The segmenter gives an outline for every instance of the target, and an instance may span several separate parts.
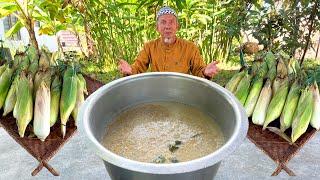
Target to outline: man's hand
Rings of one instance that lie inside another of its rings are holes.
[[[215,65],[219,63],[216,61],[213,62],[208,64],[205,69],[203,73],[204,75],[211,78],[218,73],[219,70],[217,66]]]
[[[126,75],[132,75],[132,70],[131,66],[125,61],[126,60],[120,59],[119,63],[118,68],[121,74]]]

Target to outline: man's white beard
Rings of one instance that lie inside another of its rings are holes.
[[[164,38],[164,43],[167,44],[172,44],[173,42],[173,38]]]

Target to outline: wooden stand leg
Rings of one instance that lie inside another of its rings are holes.
[[[272,174],[271,176],[276,176],[281,172],[282,168],[280,164],[278,164],[277,168],[275,170]]]
[[[55,176],[59,176],[59,173],[51,166],[46,162],[43,162],[43,165]]]
[[[278,163],[278,167],[276,169],[272,174],[272,176],[276,176],[280,173],[282,169],[290,176],[295,176],[295,173],[287,167],[285,163]]]
[[[283,168],[285,172],[286,171],[289,176],[296,176],[294,172],[287,167],[285,163],[284,165],[282,162],[282,170]]]
[[[37,175],[42,169],[44,167],[42,162],[41,161],[35,170],[34,168],[34,171],[30,174],[33,176]]]
[[[59,176],[59,173],[51,166],[45,161],[41,161],[36,169],[31,173],[33,177],[34,176],[36,175],[43,169],[41,168],[46,167],[49,171],[50,172],[55,176]]]

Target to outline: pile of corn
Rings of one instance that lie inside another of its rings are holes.
[[[288,139],[293,143],[306,132],[309,124],[316,129],[319,130],[320,126],[320,98],[318,86],[315,80],[311,83],[306,83],[307,77],[303,69],[299,65],[296,59],[287,59],[287,57],[280,54],[275,55],[271,52],[268,52],[263,55],[262,61],[254,61],[252,66],[250,68],[246,68],[233,76],[226,85],[225,88],[232,92],[238,99],[245,109],[248,117],[251,117],[253,123],[262,126],[263,130],[269,128],[273,130],[277,129],[279,135]],[[280,121],[280,128],[270,127],[270,123],[277,120]],[[289,132],[291,128],[291,138],[285,135],[285,131]]]
[[[50,129],[57,121],[60,117],[61,131],[62,137],[64,137],[66,133],[66,124],[70,116],[72,116],[76,126],[77,115],[81,105],[84,100],[84,94],[87,94],[86,86],[86,82],[82,74],[78,73],[73,66],[63,66],[51,62],[46,52],[41,52],[40,59],[34,47],[30,46],[25,53],[17,54],[14,57],[12,61],[8,61],[0,67],[0,106],[3,110],[3,116],[6,116],[13,111],[13,116],[16,120],[19,136],[23,138],[28,125],[34,131],[30,133],[38,137],[41,141],[45,141],[50,133]]]

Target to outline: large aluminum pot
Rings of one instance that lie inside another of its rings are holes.
[[[219,167],[221,161],[229,156],[235,149],[241,145],[247,133],[248,127],[248,120],[244,110],[234,96],[228,91],[215,83],[205,79],[189,75],[177,73],[143,73],[145,74],[134,75],[116,80],[109,83],[100,88],[87,99],[81,109],[79,116],[80,128],[87,138],[86,141],[89,147],[99,156],[104,160],[105,166],[111,178],[115,180],[201,180],[213,179]],[[179,102],[194,106],[209,114],[220,126],[225,137],[226,141],[224,145],[216,151],[204,157],[186,162],[171,164],[157,164],[140,162],[124,158],[106,149],[100,142],[106,131],[106,125],[117,115],[125,109],[131,106],[145,102],[159,101],[157,100]]]

